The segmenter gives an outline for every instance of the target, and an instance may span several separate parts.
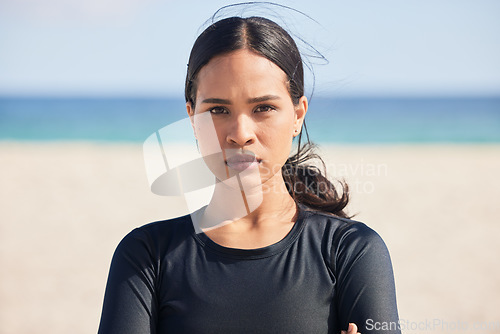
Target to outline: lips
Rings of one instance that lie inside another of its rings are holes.
[[[231,155],[233,156],[227,158],[226,163],[228,167],[236,171],[240,172],[249,168],[255,168],[259,165],[260,161],[252,154],[242,153],[244,154],[239,154]]]

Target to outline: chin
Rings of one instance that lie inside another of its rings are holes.
[[[230,176],[228,179],[226,174],[221,177],[222,178],[217,177],[217,182],[230,188],[241,191],[250,192],[261,191],[262,187],[262,177],[260,172],[258,168],[253,168],[251,169],[246,169],[240,172],[230,172]]]

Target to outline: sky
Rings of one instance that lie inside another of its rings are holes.
[[[123,0],[0,0],[0,96],[116,96],[139,97],[182,97],[186,66],[191,46],[207,20],[219,8],[232,2],[228,1]],[[315,64],[315,95],[323,96],[465,96],[500,95],[500,1],[495,0],[289,0],[275,2],[300,10],[315,21],[287,9],[278,10],[278,19],[282,18],[292,31],[322,52],[328,60],[328,64]],[[275,15],[261,5],[256,11],[264,16]]]

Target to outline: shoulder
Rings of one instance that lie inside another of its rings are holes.
[[[310,228],[319,228],[331,233],[337,242],[343,242],[347,239],[351,240],[356,239],[360,239],[376,241],[381,239],[377,232],[376,232],[364,223],[356,220],[339,217],[329,213],[315,210],[306,207],[302,207],[303,215],[305,221]]]
[[[332,214],[305,208],[304,211],[305,229],[314,230],[318,230],[323,236],[327,236],[328,240],[328,247],[331,251],[333,258],[339,260],[343,258],[346,254],[365,253],[374,253],[381,255],[388,256],[387,247],[380,235],[374,230],[362,222],[356,220],[338,217]]]
[[[191,220],[189,215],[166,220],[152,222],[132,230],[121,240],[117,247],[116,252],[125,252],[129,253],[139,251],[146,251],[152,255],[161,251],[161,249],[167,245],[178,243],[189,238],[193,229]]]
[[[188,232],[192,230],[192,221],[189,214],[184,216],[178,217],[166,220],[157,221],[149,223],[137,228],[131,232],[148,234],[153,235],[160,235],[165,236],[165,234],[170,234],[182,232]]]

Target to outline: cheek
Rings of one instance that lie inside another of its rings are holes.
[[[195,114],[193,117],[194,131],[195,129],[196,136],[200,150],[203,155],[208,155],[218,153],[222,150],[221,149],[218,138],[218,135],[210,113],[206,112]]]
[[[213,173],[215,175],[220,178],[225,174],[224,159],[217,133],[210,113],[198,113],[193,116],[193,123],[198,143],[198,149],[206,164]]]
[[[274,121],[267,124],[266,135],[266,140],[270,145],[275,146],[291,145],[293,138],[294,125],[292,117],[288,116],[286,117],[280,117],[275,119]],[[283,152],[287,154],[289,152]]]

